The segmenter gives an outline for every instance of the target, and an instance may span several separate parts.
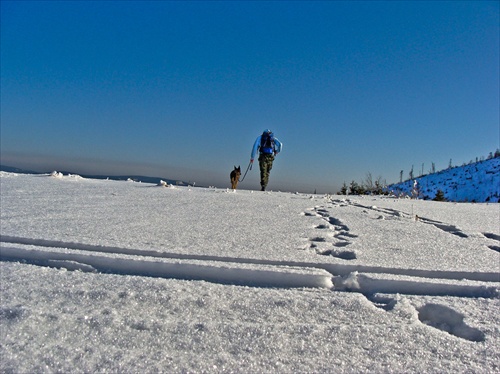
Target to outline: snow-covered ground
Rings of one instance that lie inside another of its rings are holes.
[[[481,161],[458,167],[450,168],[434,173],[388,186],[388,190],[396,194],[402,193],[410,196],[414,193],[415,183],[418,196],[425,199],[434,199],[439,189],[443,192],[446,199],[450,201],[461,202],[500,202],[500,157],[490,159]]]
[[[500,209],[498,204],[462,204],[374,197],[350,197],[161,186],[142,183],[84,179],[77,176],[25,175],[1,172],[0,309],[0,373],[62,372],[275,373],[325,372],[500,372]]]

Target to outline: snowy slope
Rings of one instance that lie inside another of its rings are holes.
[[[86,179],[75,176],[24,175],[0,173],[1,222],[0,253],[0,372],[154,372],[257,373],[348,372],[498,372],[500,368],[500,241],[498,204],[444,204],[432,201],[385,198],[328,196],[161,186],[151,184]]]
[[[419,197],[426,199],[433,199],[436,195],[437,191],[440,190],[444,192],[445,197],[448,201],[463,202],[500,202],[500,158],[495,158],[463,166],[448,169],[432,174],[388,186],[387,189],[396,194],[402,193],[411,196],[415,180],[418,182]]]

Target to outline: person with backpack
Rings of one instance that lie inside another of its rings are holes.
[[[256,140],[252,149],[250,162],[252,165],[257,152],[259,152],[259,159],[261,191],[265,191],[268,183],[270,171],[272,168],[275,157],[282,150],[282,143],[276,138],[271,130],[266,129]]]

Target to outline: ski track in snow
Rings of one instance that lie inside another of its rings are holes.
[[[205,281],[254,287],[297,288],[309,287],[326,288],[334,291],[357,292],[361,293],[376,306],[387,311],[391,311],[397,302],[396,296],[380,296],[385,295],[408,294],[434,296],[478,297],[488,298],[499,297],[498,288],[481,285],[462,285],[450,283],[433,283],[438,279],[475,279],[479,278],[483,281],[497,281],[498,273],[477,273],[380,268],[337,264],[285,262],[189,255],[183,255],[134,249],[91,245],[85,244],[6,236],[1,236],[1,261],[18,261],[34,265],[61,268],[72,271],[111,273],[117,274]],[[480,330],[469,327],[463,322],[464,316],[448,307],[435,304],[427,304],[417,310],[420,322],[461,338],[476,342],[484,341],[485,335]],[[198,260],[220,262],[221,266],[179,263],[179,260]],[[429,278],[427,281],[407,279],[403,280],[391,279],[390,274]],[[383,274],[390,277],[383,279],[370,278],[369,273]],[[7,318],[16,311],[7,310],[0,313]],[[258,268],[237,267],[242,264],[251,265],[258,265]],[[178,260],[176,262],[163,262],[158,259]],[[56,248],[63,248],[71,251],[61,252]],[[141,259],[131,258],[139,255]],[[15,246],[4,245],[9,243]]]
[[[0,239],[0,261],[12,261],[76,271],[194,280],[254,287],[297,288],[324,288],[336,291],[361,293],[377,307],[388,311],[393,309],[397,301],[396,294],[482,298],[495,298],[499,296],[497,285],[487,286],[473,281],[499,283],[499,273],[490,272],[446,271],[394,268],[336,263],[279,261],[259,259],[222,257],[205,255],[187,255],[150,250],[116,247],[2,235]],[[324,222],[315,226],[318,235],[309,239],[309,248],[321,256],[331,256],[347,262],[357,258],[356,252],[348,248],[358,237],[344,221],[331,215],[330,211],[322,206],[317,206],[301,214],[307,217],[320,217]],[[463,315],[446,306],[435,304],[426,304],[416,310],[420,321],[425,324],[461,338],[476,342],[485,341],[484,333],[465,324]],[[385,216],[415,219],[462,238],[468,238],[467,234],[455,226],[423,217],[412,217],[406,213],[392,209],[368,206],[343,200],[329,200],[335,206],[350,206],[382,214],[381,219]],[[482,233],[486,240],[500,242],[500,236],[492,233]],[[0,317],[15,318],[16,310],[1,310]],[[499,245],[487,245],[491,250],[500,251]],[[460,284],[459,280],[468,280],[468,284]]]
[[[366,209],[367,209],[389,215],[395,217],[405,217],[417,220],[423,223],[431,225],[443,231],[462,238],[468,238],[469,236],[459,228],[454,225],[446,224],[446,223],[419,216],[412,217],[406,213],[394,209],[386,208],[382,208],[371,206],[366,206],[358,203],[354,203],[351,205]],[[480,233],[485,237],[484,238],[492,240],[500,243],[500,235],[484,232]],[[496,245],[487,245],[487,247],[500,253],[500,246]]]

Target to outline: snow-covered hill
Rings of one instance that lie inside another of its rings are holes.
[[[400,183],[390,185],[386,188],[396,195],[403,194],[410,196],[414,195],[415,181],[417,186],[417,193],[419,198],[428,199],[434,199],[439,189],[444,192],[445,200],[459,202],[500,202],[500,157],[448,169],[416,178]]]

